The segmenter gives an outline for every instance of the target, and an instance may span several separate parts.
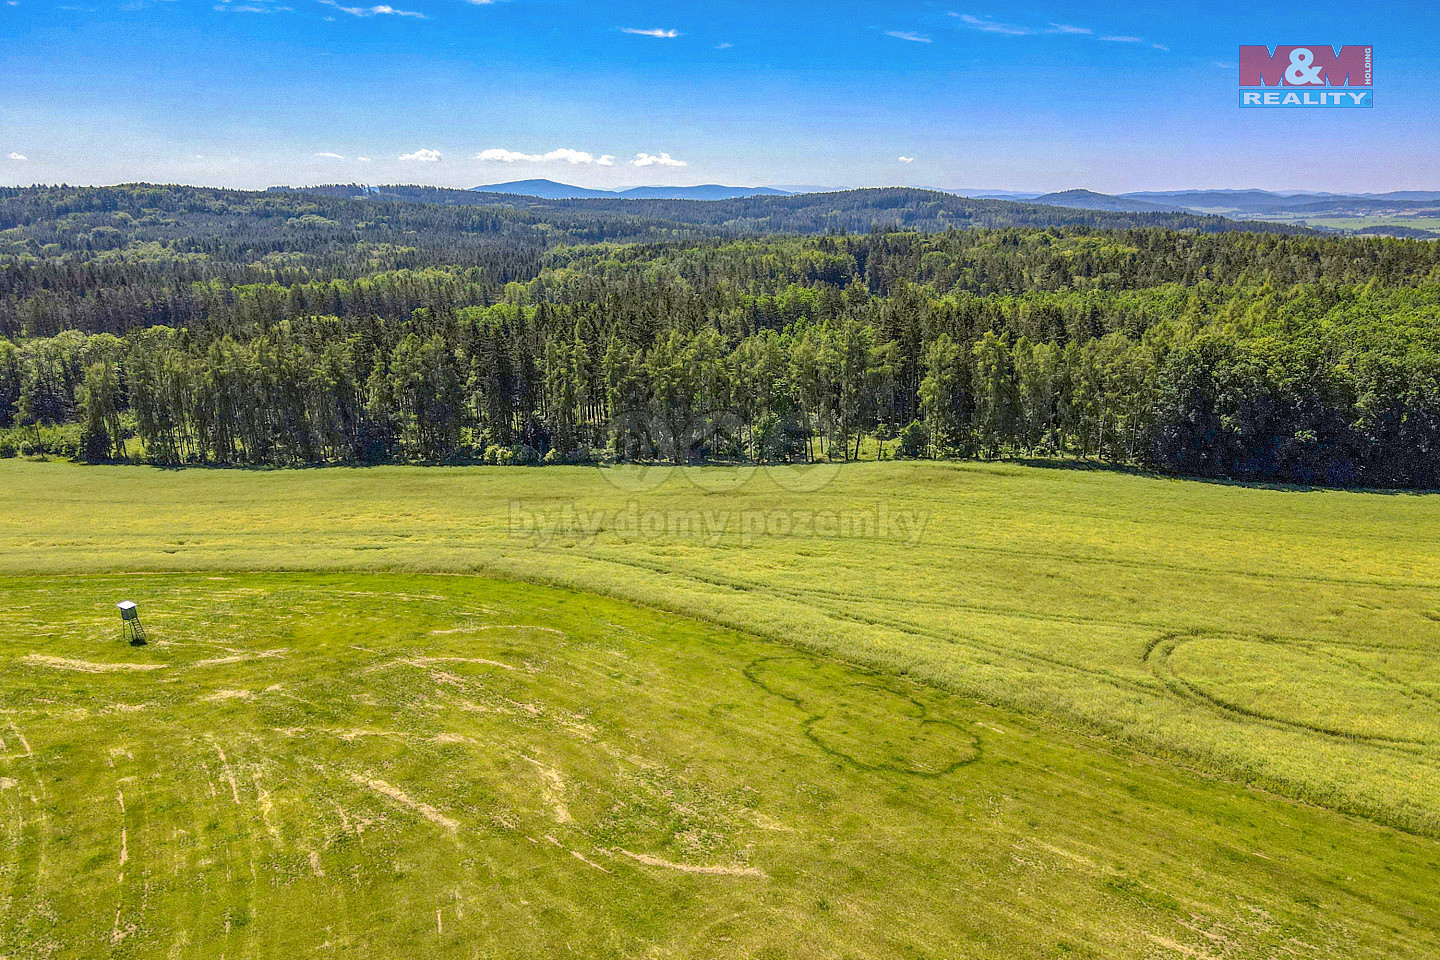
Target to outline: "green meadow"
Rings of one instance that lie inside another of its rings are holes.
[[[0,460],[0,595],[6,607],[0,695],[0,957],[353,955],[358,956],[1190,957],[1433,956],[1440,952],[1440,573],[1440,503],[1431,496],[1256,488],[1018,464],[874,463],[804,468],[411,468],[173,471]],[[151,643],[124,645],[114,602],[138,600]]]

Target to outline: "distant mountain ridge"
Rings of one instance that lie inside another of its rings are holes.
[[[981,188],[931,187],[922,187],[921,189],[933,190],[972,199],[996,199],[1031,202],[1042,192],[1032,191],[1010,191]]]
[[[932,192],[976,200],[998,200],[1118,214],[1188,214],[1246,220],[1303,220],[1307,218],[1434,217],[1440,214],[1440,191],[1394,191],[1386,193],[1349,194],[1233,189],[1147,191],[1107,194],[1081,188],[1046,193],[964,188],[917,187],[868,189],[906,189]],[[586,200],[682,200],[721,201],[757,198],[849,194],[855,191],[811,185],[741,187],[719,184],[680,186],[645,186],[616,190],[589,188],[539,178],[483,185],[464,190],[410,186],[331,185],[298,189],[335,191],[352,196],[368,195],[423,202],[474,203],[459,196],[464,194],[530,198],[551,201]]]
[[[875,188],[793,195],[758,195],[702,202],[692,199],[640,199],[617,194],[558,198],[412,185],[333,184],[300,188],[270,188],[274,191],[324,196],[341,200],[416,203],[453,207],[488,208],[518,212],[529,223],[562,217],[567,223],[584,222],[588,240],[623,239],[690,233],[710,235],[809,234],[841,231],[914,230],[924,232],[955,229],[1076,227],[1099,229],[1167,228],[1215,232],[1227,231],[1309,233],[1303,226],[1231,220],[1216,216],[1177,212],[1091,210],[1006,200],[968,198],[919,188]]]
[[[1251,189],[1167,191],[1141,191],[1110,195],[1083,188],[1039,194],[1016,191],[923,187],[919,188],[974,199],[995,199],[1109,213],[1171,213],[1219,216],[1241,219],[1320,217],[1351,217],[1428,214],[1440,204],[1440,191],[1399,191],[1377,194],[1340,194],[1320,192],[1280,192]],[[618,190],[586,188],[544,179],[533,179],[478,186],[470,192],[555,200],[595,199],[696,200],[714,201],[767,197],[782,197],[808,193],[844,193],[849,191],[812,187],[739,187],[715,184],[674,187],[647,186]]]
[[[1082,209],[1118,212],[1192,212],[1177,203],[1159,203],[1136,198],[1128,195],[1120,196],[1101,194],[1083,188],[1039,195],[1028,202],[1039,204]]]
[[[1133,192],[1113,195],[1082,188],[1040,194],[960,188],[898,187],[830,190],[811,185],[740,187],[712,184],[678,187],[649,186],[611,192],[535,178],[464,189],[408,185],[331,184],[306,187],[276,187],[271,190],[319,193],[330,197],[474,207],[503,206],[530,209],[538,215],[563,207],[572,214],[584,209],[611,215],[632,215],[727,232],[856,230],[874,227],[928,230],[992,226],[1083,225],[1104,230],[1146,226],[1180,229],[1378,234],[1440,241],[1440,191],[1392,191],[1387,193],[1345,194],[1234,189]]]

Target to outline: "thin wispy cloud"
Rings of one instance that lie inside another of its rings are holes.
[[[8,159],[12,161],[25,161],[29,158],[17,152],[12,152],[8,154]]]
[[[967,14],[952,13],[949,15],[957,19],[968,28],[983,32],[1011,36],[1018,36],[1029,35],[1034,32],[1031,28]]]
[[[1098,34],[1092,28],[1068,23],[1051,22],[1043,28],[1000,21],[992,18],[954,12],[950,12],[950,16],[966,28],[982,32],[1005,36],[1020,36],[1053,35],[1093,38],[1101,42],[1144,45],[1148,41],[1142,36],[1119,34]],[[1147,44],[1158,51],[1170,53],[1170,47],[1154,42]]]
[[[512,163],[523,162],[534,163],[563,162],[575,165],[613,166],[615,158],[610,155],[595,156],[589,152],[567,148],[559,148],[543,154],[531,154],[500,148],[491,148],[481,152],[474,158],[479,161]]]
[[[319,152],[314,155],[318,158],[338,160],[344,160],[345,156],[332,152]]]
[[[895,31],[886,31],[887,36],[897,39],[910,42],[927,44],[932,43],[932,38],[926,35],[909,31]]]
[[[644,28],[622,27],[619,31],[626,34],[646,37],[671,39],[679,37],[681,35],[679,31],[675,29],[655,28]]]
[[[219,0],[214,7],[217,12],[243,14],[272,14],[286,12],[292,12],[293,8],[273,0]]]
[[[443,154],[436,150],[423,148],[408,154],[402,154],[398,159],[402,161],[409,162],[431,163],[438,162],[443,159]]]
[[[629,162],[636,167],[662,166],[671,167],[683,167],[688,166],[688,162],[676,159],[663,152],[657,155],[653,155],[643,152],[636,155],[635,159]]]
[[[365,18],[379,16],[395,16],[419,19],[428,19],[423,13],[399,9],[386,4],[352,7],[344,6],[337,0],[318,0],[321,4],[331,7],[340,12],[356,17]]]

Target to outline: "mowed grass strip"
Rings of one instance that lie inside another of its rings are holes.
[[[1440,504],[1434,496],[1262,489],[1010,464],[877,463],[780,469],[394,468],[277,471],[161,470],[0,461],[0,572],[61,574],[129,570],[387,570],[490,574],[536,580],[628,599],[756,633],[1096,733],[1219,776],[1431,836],[1440,836],[1440,744],[1432,718],[1440,699]]]
[[[903,679],[867,671],[702,622],[562,589],[450,575],[261,573],[0,578],[8,614],[0,675],[0,950],[7,957],[484,956],[869,957],[1430,957],[1440,950],[1440,874],[1433,841],[1216,781]],[[135,649],[121,642],[113,601],[139,597],[152,643]]]

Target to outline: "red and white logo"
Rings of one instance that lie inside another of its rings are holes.
[[[1367,107],[1372,105],[1373,69],[1373,47],[1369,45],[1347,45],[1338,48],[1322,44],[1276,46],[1242,45],[1239,49],[1241,106],[1312,106]]]

